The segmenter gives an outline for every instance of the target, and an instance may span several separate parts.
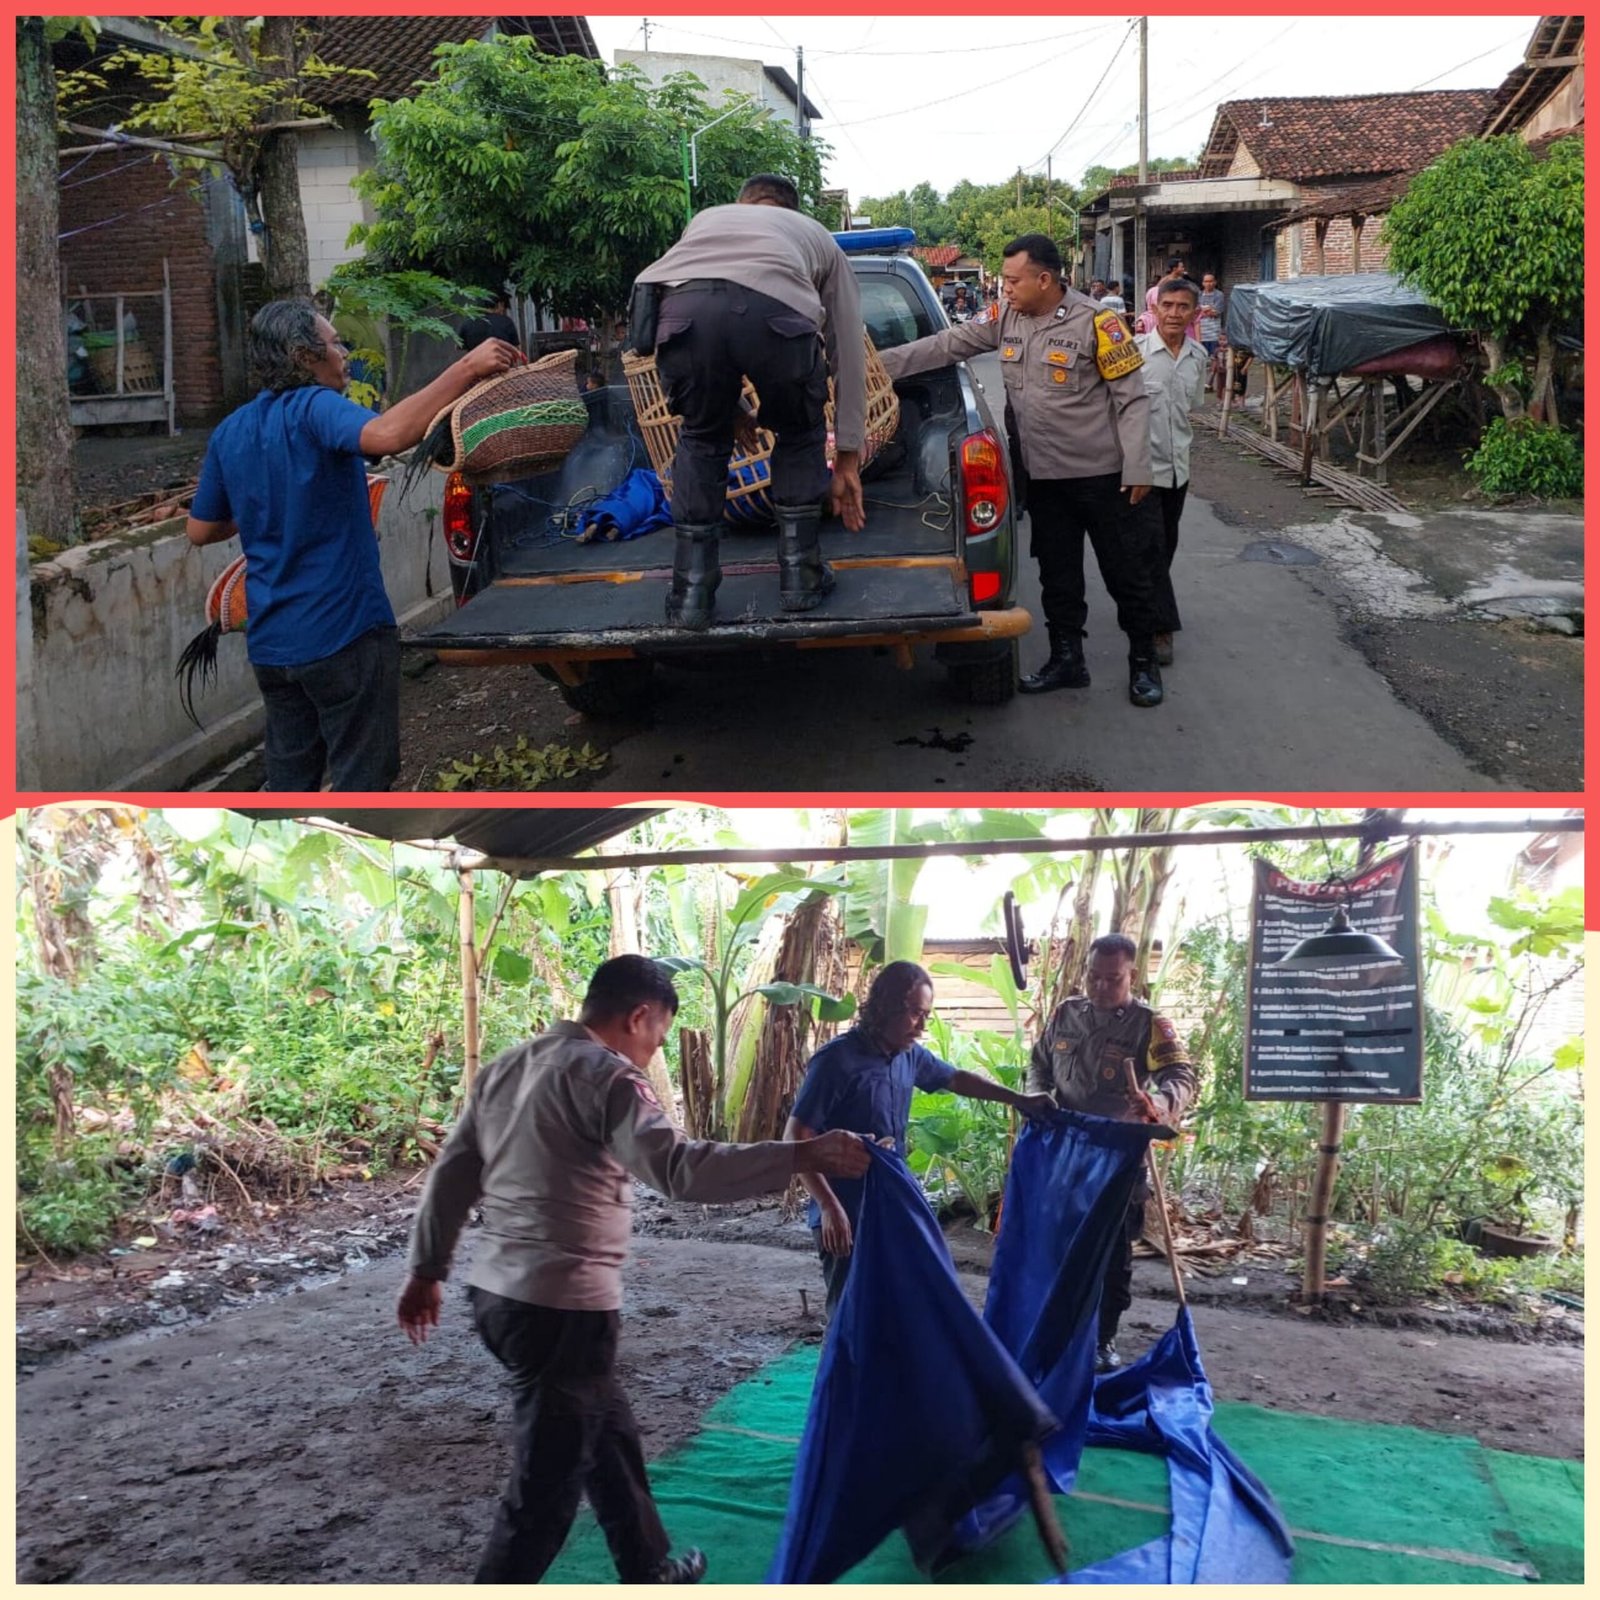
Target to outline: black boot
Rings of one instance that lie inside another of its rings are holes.
[[[1051,628],[1048,633],[1051,648],[1049,656],[1039,671],[1019,679],[1018,688],[1021,693],[1034,694],[1065,688],[1081,688],[1090,686],[1090,675],[1084,659],[1081,636],[1074,632],[1067,632]]]
[[[1165,696],[1152,641],[1143,641],[1131,645],[1129,659],[1129,698],[1132,704],[1141,707],[1152,707],[1160,704]]]
[[[792,507],[776,506],[781,607],[785,612],[804,612],[817,606],[836,585],[832,566],[821,558],[819,545],[821,514],[819,506]]]
[[[718,546],[722,524],[677,524],[673,574],[666,604],[666,616],[669,623],[689,630],[700,631],[709,628],[713,616],[715,595],[721,576],[718,555]]]

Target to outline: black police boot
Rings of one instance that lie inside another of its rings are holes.
[[[1129,699],[1135,706],[1152,707],[1160,704],[1165,696],[1153,645],[1149,640],[1131,644],[1129,659]]]
[[[830,564],[821,558],[819,545],[821,514],[819,506],[792,507],[776,506],[778,555],[780,574],[780,603],[785,612],[803,612],[816,607],[835,586],[835,574]]]
[[[1018,682],[1018,691],[1028,694],[1036,694],[1064,688],[1081,688],[1090,686],[1090,675],[1084,659],[1081,637],[1074,632],[1070,633],[1051,628],[1049,632],[1050,653],[1046,661],[1037,672],[1023,677]]]
[[[683,1556],[666,1558],[657,1569],[653,1581],[659,1583],[699,1583],[707,1571],[707,1561],[702,1551],[697,1548],[691,1548]]]
[[[721,576],[718,555],[721,524],[677,524],[673,574],[666,604],[667,622],[689,630],[700,631],[709,628],[713,616],[715,595]]]

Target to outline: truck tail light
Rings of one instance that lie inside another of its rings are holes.
[[[975,552],[970,549],[971,544],[992,542],[1005,516],[1009,501],[1009,490],[1003,448],[997,436],[990,430],[985,429],[968,436],[961,445],[960,458],[966,536],[970,569]],[[1001,589],[1001,577],[991,553],[988,570],[969,570],[969,586],[973,604],[998,599]]]
[[[447,479],[443,501],[442,520],[443,534],[450,557],[457,562],[471,564],[476,552],[477,535],[472,522],[472,490],[458,473],[451,473]]]
[[[969,538],[993,532],[1004,518],[1009,494],[1001,443],[990,430],[982,430],[965,438],[961,447],[961,461],[967,534]]]

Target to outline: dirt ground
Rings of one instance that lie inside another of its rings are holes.
[[[410,1348],[392,1320],[415,1184],[402,1180],[338,1188],[308,1214],[237,1224],[126,1270],[141,1251],[106,1260],[63,1284],[38,1270],[20,1285],[17,1444],[18,1582],[459,1582],[470,1575],[504,1468],[509,1411],[497,1368],[475,1339],[459,1288],[450,1289],[441,1330],[421,1351]],[[1282,1263],[1243,1262],[1189,1286],[1200,1345],[1218,1399],[1474,1435],[1493,1448],[1574,1459],[1582,1457],[1582,1318],[1554,1311],[1532,1335],[1510,1323],[1421,1306],[1380,1327],[1369,1308],[1310,1318],[1289,1309]],[[805,1228],[770,1205],[710,1208],[672,1204],[640,1193],[624,1313],[621,1371],[652,1458],[688,1437],[715,1398],[796,1343],[819,1340],[820,1277]],[[1132,1354],[1170,1323],[1174,1299],[1163,1263],[1138,1263],[1135,1300],[1120,1342]],[[984,1294],[988,1238],[956,1225],[951,1247],[975,1304]]]

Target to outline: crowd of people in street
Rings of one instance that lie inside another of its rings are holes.
[[[475,1207],[482,1220],[465,1283],[476,1332],[509,1375],[513,1412],[512,1464],[475,1577],[477,1582],[538,1583],[558,1554],[587,1495],[623,1582],[698,1583],[709,1565],[698,1548],[676,1556],[652,1495],[635,1420],[616,1374],[624,1264],[631,1226],[632,1178],[671,1198],[713,1203],[784,1191],[797,1176],[811,1197],[807,1217],[821,1262],[827,1316],[833,1316],[848,1281],[873,1141],[905,1157],[913,1091],[946,1092],[1009,1106],[1023,1117],[1048,1125],[1069,1112],[1175,1128],[1195,1097],[1199,1081],[1174,1026],[1133,995],[1138,951],[1127,935],[1111,932],[1091,944],[1083,991],[1055,1007],[1032,1050],[1023,1090],[948,1064],[919,1043],[936,1003],[933,978],[913,961],[890,962],[875,974],[854,1025],[812,1055],[781,1140],[739,1144],[689,1138],[659,1101],[648,1068],[673,1028],[679,999],[666,971],[643,955],[616,956],[596,968],[578,1015],[505,1052],[481,1071],[428,1179],[418,1209],[396,1318],[408,1338],[420,1345],[438,1324],[460,1235]],[[1095,1370],[1107,1373],[1121,1364],[1114,1340],[1131,1298],[1133,1245],[1143,1232],[1146,1189],[1141,1182],[1131,1197],[1101,1281]]]

